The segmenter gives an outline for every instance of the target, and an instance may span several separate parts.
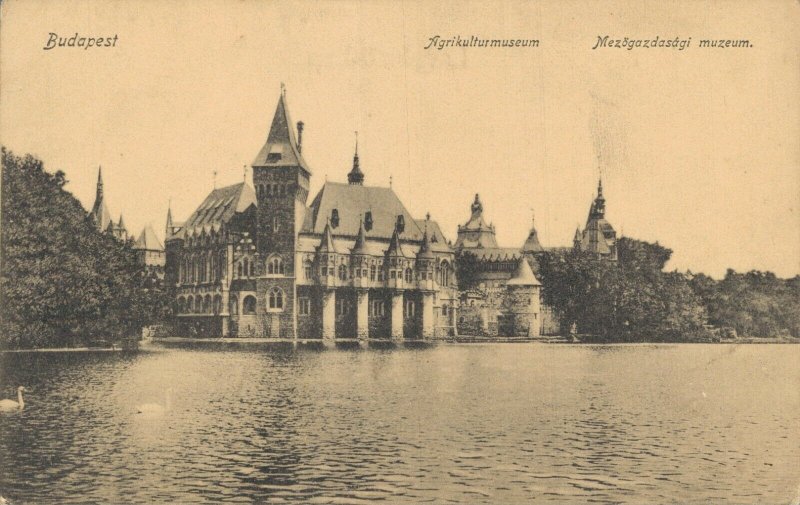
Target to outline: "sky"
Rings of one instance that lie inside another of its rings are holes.
[[[494,223],[501,246],[522,246],[534,218],[543,246],[570,246],[576,227],[584,224],[601,172],[609,222],[624,236],[659,242],[675,251],[667,268],[723,276],[727,268],[770,270],[784,277],[800,274],[800,59],[800,3],[792,1],[729,2],[365,2],[147,1],[139,2],[6,0],[0,10],[0,141],[17,154],[32,153],[43,160],[47,169],[66,171],[70,189],[88,210],[93,204],[98,165],[102,165],[108,206],[136,235],[149,223],[162,239],[168,203],[177,221],[185,219],[214,187],[237,183],[265,141],[283,81],[293,121],[304,121],[303,152],[313,172],[311,199],[325,181],[344,181],[352,163],[354,132],[358,130],[360,162],[368,185],[392,186],[415,218],[430,212],[449,239],[455,240],[457,226],[467,221],[474,194],[480,193],[486,219]],[[433,36],[538,39],[538,48],[425,48]],[[612,38],[692,38],[688,50],[593,48],[598,35]],[[51,32],[61,36],[118,37],[115,47],[43,49]],[[749,39],[753,48],[699,49],[700,39]]]

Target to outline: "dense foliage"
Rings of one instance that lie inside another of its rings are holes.
[[[701,298],[694,293],[685,274],[663,272],[664,266],[670,257],[672,251],[659,245],[626,238],[618,240],[618,262],[597,259],[588,253],[575,250],[548,252],[539,257],[539,276],[543,286],[544,302],[552,306],[565,328],[575,324],[578,332],[595,336],[606,341],[680,341],[704,339],[711,337],[705,327],[707,316]]]
[[[67,181],[62,171],[52,174],[45,171],[41,161],[31,156],[19,157],[2,148],[2,224],[0,276],[0,347],[13,348],[75,346],[99,339],[114,340],[135,336],[143,326],[162,320],[169,311],[167,295],[149,279],[143,266],[137,264],[131,243],[123,243],[104,233],[99,233],[78,200],[63,188]]]
[[[800,275],[790,279],[780,279],[770,272],[753,271],[745,273],[738,273],[732,270],[728,270],[723,280],[717,281],[703,274],[692,275],[690,284],[695,293],[701,298],[708,310],[710,323],[718,326],[734,328],[739,335],[762,337],[785,336],[800,337]]]

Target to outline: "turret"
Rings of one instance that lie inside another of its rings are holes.
[[[541,284],[533,273],[527,260],[520,258],[515,274],[506,284],[507,294],[504,301],[504,309],[513,322],[513,335],[518,336],[537,337],[540,333],[540,290]]]
[[[317,248],[317,262],[321,285],[335,286],[336,282],[336,272],[338,253],[336,249],[331,230],[330,220],[328,220],[324,229],[322,238],[320,244]]]
[[[392,288],[400,288],[404,287],[403,276],[407,261],[400,240],[400,233],[396,225],[388,247],[385,253],[385,258],[384,265],[386,272],[387,287]]]
[[[362,219],[361,219],[357,237],[351,252],[351,258],[350,263],[354,287],[368,287],[369,283],[368,277],[369,261],[369,257],[366,245],[367,239]]]
[[[416,256],[416,267],[418,278],[419,287],[423,290],[434,290],[433,282],[436,257],[432,250],[432,244],[426,227],[424,231],[422,244]]]
[[[522,248],[523,254],[534,254],[539,253],[544,251],[544,249],[539,242],[538,235],[533,218],[532,217],[531,228],[529,234]]]
[[[364,173],[361,171],[360,166],[358,151],[358,139],[357,132],[356,132],[355,148],[352,168],[348,175],[348,180],[349,184],[354,185],[363,185],[364,179]]]

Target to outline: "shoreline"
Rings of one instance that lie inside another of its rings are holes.
[[[140,341],[138,348],[108,347],[70,347],[22,349],[0,349],[0,353],[55,353],[86,352],[109,353],[146,351],[151,349],[150,344],[281,344],[318,345],[326,347],[334,347],[339,344],[346,345],[408,345],[417,346],[443,344],[476,345],[497,344],[533,344],[556,345],[601,345],[606,346],[705,344],[713,345],[790,344],[800,344],[800,339],[789,337],[745,337],[717,342],[675,342],[653,341],[631,342],[571,341],[565,337],[554,336],[550,338],[490,338],[467,336],[427,340],[404,339],[400,340],[384,339],[368,339],[346,338],[331,340],[300,338],[302,339],[248,338],[229,337],[225,338],[163,337]]]

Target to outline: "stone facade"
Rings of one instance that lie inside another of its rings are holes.
[[[391,188],[365,186],[356,148],[347,184],[327,182],[309,205],[307,201],[312,172],[302,155],[302,123],[298,123],[297,135],[289,115],[285,93],[281,93],[266,141],[253,163],[253,187],[245,183],[213,191],[185,223],[173,223],[170,214],[166,244],[167,283],[175,289],[178,333],[199,336],[251,336],[273,338],[341,339],[352,338],[420,339],[455,334],[458,300],[453,251],[435,220],[412,218]]]

